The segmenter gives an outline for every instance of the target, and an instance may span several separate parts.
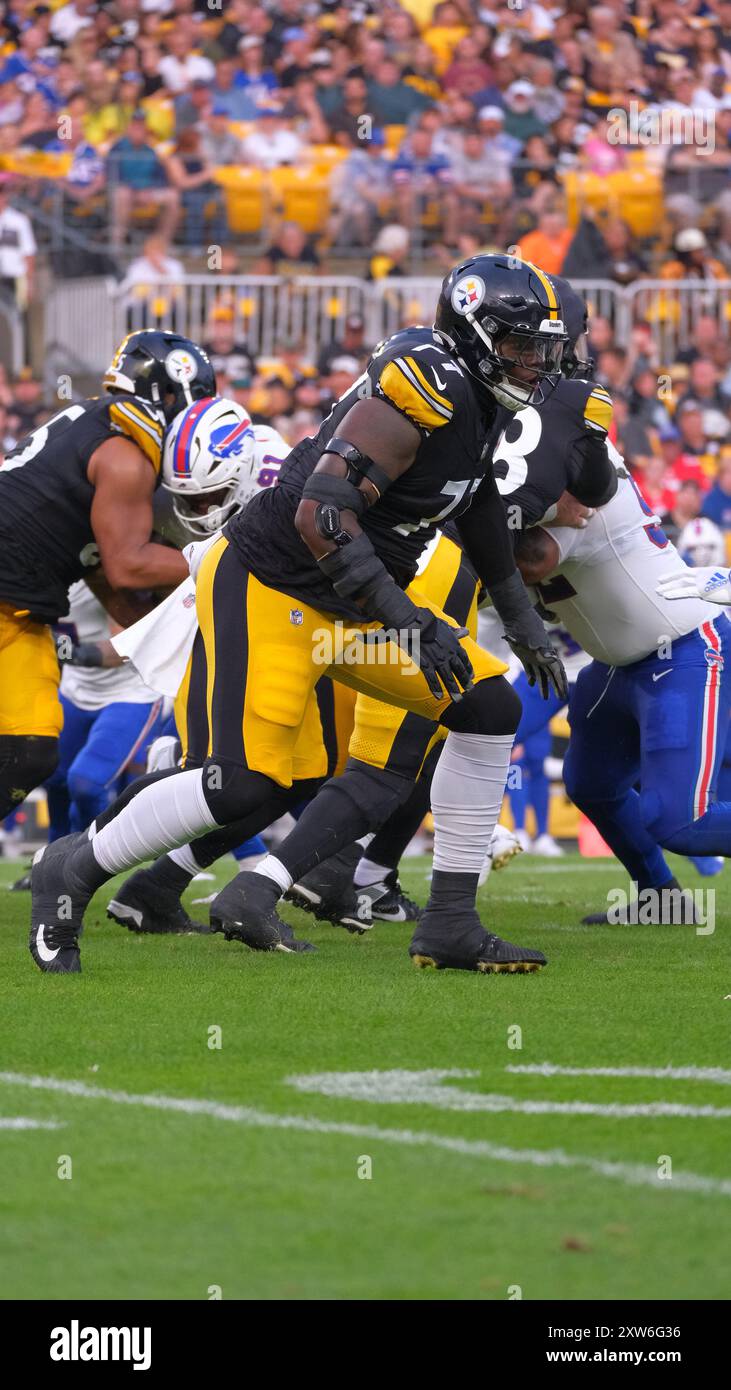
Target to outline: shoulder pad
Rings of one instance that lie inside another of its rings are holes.
[[[127,437],[136,444],[150,461],[157,473],[160,469],[163,438],[163,426],[154,407],[132,396],[121,396],[112,400],[108,407],[109,421],[113,428]]]
[[[432,339],[429,331],[425,329],[423,339],[403,343],[403,352],[393,356],[381,367],[377,360],[373,364],[377,373],[374,384],[376,393],[390,402],[425,434],[449,424],[454,415],[455,398],[463,383],[463,371],[441,345]]]

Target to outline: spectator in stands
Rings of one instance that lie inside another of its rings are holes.
[[[330,130],[333,140],[337,143],[346,143],[339,139],[341,133],[345,133],[354,146],[363,143],[368,139],[374,123],[368,108],[368,87],[363,77],[355,72],[347,76],[343,85],[342,105],[330,118]]]
[[[203,159],[211,166],[228,166],[240,164],[243,158],[243,148],[241,139],[229,128],[229,117],[225,105],[214,103],[210,110],[202,116],[196,128],[200,138],[200,148]]]
[[[676,361],[690,364],[700,357],[708,357],[712,359],[718,348],[719,344],[725,345],[726,339],[715,317],[707,314],[697,318],[691,332],[690,341],[686,346],[679,348],[676,354]]]
[[[179,191],[184,216],[183,239],[186,245],[196,247],[203,246],[205,226],[212,242],[219,244],[226,238],[226,226],[223,216],[223,206],[220,187],[214,182],[215,164],[207,159],[201,148],[201,138],[197,129],[188,128],[181,131],[173,151],[166,159],[165,165],[171,187]]]
[[[478,127],[483,138],[486,155],[493,160],[498,160],[506,171],[522,149],[522,142],[514,136],[507,133],[505,129],[505,114],[501,107],[492,105],[481,107],[478,114]]]
[[[212,83],[215,77],[215,68],[210,59],[195,51],[195,40],[194,27],[189,15],[177,15],[174,26],[164,40],[165,56],[160,60],[159,71],[165,86],[174,96],[186,90],[197,80]]]
[[[726,446],[721,452],[716,479],[703,500],[702,509],[702,515],[709,518],[726,533],[731,533],[731,450]]]
[[[661,514],[661,526],[670,541],[676,543],[680,534],[685,526],[700,514],[703,497],[703,492],[697,481],[690,479],[686,479],[679,484],[670,507],[667,511]]]
[[[324,393],[320,408],[324,417],[341,397],[351,386],[361,373],[361,364],[357,357],[346,355],[342,355],[337,357],[331,362],[329,372],[323,381]]]
[[[112,146],[108,156],[107,175],[112,191],[113,225],[113,241],[118,246],[124,245],[131,217],[135,210],[150,206],[160,214],[160,233],[167,241],[172,239],[179,218],[180,200],[178,190],[170,186],[166,171],[159,157],[147,138],[146,113],[138,109],[130,122],[126,135]]]
[[[334,360],[343,356],[356,359],[362,369],[368,357],[370,349],[365,340],[365,322],[361,314],[354,313],[348,315],[345,321],[343,335],[339,338],[334,338],[322,347],[317,360],[317,369],[320,375],[329,375]]]
[[[207,336],[204,346],[209,356],[216,375],[220,394],[225,394],[221,384],[254,377],[254,362],[247,345],[241,341],[237,340],[234,310],[230,305],[219,303],[213,307],[210,315]]]
[[[481,223],[487,212],[492,220],[505,209],[513,190],[512,182],[505,167],[485,153],[483,138],[477,126],[465,132],[462,152],[456,156],[453,164],[454,192],[459,200],[459,225],[464,229],[473,229]]]
[[[282,105],[278,104],[260,108],[257,118],[256,129],[246,137],[243,143],[244,158],[262,169],[269,170],[286,165],[293,165],[297,163],[302,149],[302,142],[290,127],[284,116]]]
[[[271,100],[279,85],[276,75],[265,63],[263,38],[254,34],[248,34],[240,40],[238,47],[239,59],[239,69],[235,81],[236,85],[246,95],[256,108],[264,106]]]
[[[532,262],[550,274],[560,274],[573,234],[567,222],[565,211],[559,205],[551,204],[540,214],[536,230],[521,238],[520,253],[523,258]]]
[[[397,62],[388,55],[378,66],[374,79],[368,83],[368,107],[379,125],[406,124],[413,115],[422,110],[430,104],[430,99],[421,92],[404,82]]]
[[[523,143],[532,135],[544,135],[547,127],[538,117],[534,109],[535,89],[532,83],[519,78],[509,86],[505,95],[505,131]]]
[[[383,158],[384,137],[380,130],[373,129],[370,141],[360,143],[358,148],[354,148],[351,136],[343,129],[339,135],[339,143],[351,149],[346,158],[336,165],[331,175],[330,190],[332,209],[329,231],[332,240],[339,245],[357,244],[363,246],[371,243],[378,223],[387,210],[391,199],[391,176],[390,167]]]
[[[708,242],[704,232],[698,227],[689,227],[677,232],[674,241],[675,256],[662,264],[659,272],[660,278],[674,280],[693,278],[702,279],[722,279],[726,277],[726,270],[722,263],[709,254]]]
[[[210,84],[201,79],[195,79],[188,88],[175,97],[174,104],[174,127],[176,135],[188,127],[196,127],[209,115],[213,105],[212,89]]]
[[[174,281],[184,275],[185,271],[182,262],[169,254],[169,244],[161,234],[148,236],[143,245],[142,254],[131,261],[120,288],[121,293],[133,293],[137,299],[155,296],[160,281]]]
[[[446,93],[453,90],[466,93],[478,93],[492,81],[493,74],[490,66],[480,55],[480,46],[473,35],[467,35],[456,44],[451,61],[442,78],[442,87]]]
[[[74,204],[80,214],[90,214],[106,186],[106,169],[103,155],[85,138],[83,124],[87,103],[82,95],[73,100],[66,115],[63,137],[53,141],[45,147],[52,152],[67,153],[71,154],[71,165],[62,185],[64,197]]]
[[[18,128],[18,144],[20,148],[40,149],[47,148],[57,135],[58,129],[57,122],[49,101],[39,88],[29,94]]]
[[[318,102],[316,85],[310,72],[298,77],[291,90],[289,107],[292,123],[292,129],[306,146],[329,143],[329,128]]]
[[[587,172],[600,175],[604,177],[619,172],[626,167],[627,159],[626,151],[621,144],[610,138],[614,129],[609,116],[604,116],[593,128],[581,150],[581,163]]]
[[[397,224],[388,224],[379,232],[374,245],[374,254],[369,264],[368,279],[375,280],[406,275],[411,246],[411,238],[408,228]]]
[[[86,137],[93,146],[102,146],[123,134],[123,121],[119,105],[115,98],[116,81],[100,61],[95,60],[84,65],[78,75],[81,86],[87,100],[87,108],[84,120],[84,129]]]
[[[248,91],[237,83],[236,78],[238,71],[236,63],[230,58],[224,58],[216,64],[215,79],[209,90],[212,103],[225,109],[229,120],[242,121],[255,120],[257,112],[257,106]]]
[[[32,290],[37,247],[31,223],[27,215],[14,207],[9,199],[14,183],[12,175],[0,170],[0,298],[22,312],[26,309]]]
[[[12,387],[12,398],[8,411],[8,425],[12,433],[19,439],[37,427],[43,412],[43,384],[35,378],[31,367],[23,367]]]
[[[392,178],[396,213],[400,223],[414,232],[420,230],[422,218],[435,208],[441,236],[449,242],[456,234],[459,218],[459,202],[454,187],[454,177],[451,162],[444,156],[433,152],[433,138],[429,130],[418,127],[410,136],[407,150],[401,149],[392,165]]]
[[[59,43],[65,45],[71,42],[82,29],[93,25],[95,7],[94,0],[72,0],[72,3],[65,4],[60,9],[56,9],[50,24],[50,32],[53,39]]]
[[[258,265],[258,273],[291,276],[314,274],[320,270],[320,262],[316,250],[301,227],[296,222],[284,222],[277,231],[272,243],[265,253]]]
[[[530,65],[530,78],[534,89],[533,110],[538,120],[547,128],[553,125],[562,116],[565,100],[564,95],[556,84],[554,63],[547,58],[535,57]]]
[[[612,396],[624,390],[627,383],[627,354],[624,349],[616,345],[612,345],[600,352],[597,364],[597,378],[606,388]]]
[[[678,405],[674,421],[680,433],[680,451],[671,471],[671,476],[679,481],[688,478],[696,480],[703,489],[707,489],[716,473],[716,466],[720,451],[718,445],[707,437],[704,430],[703,411],[696,401],[688,397]]]
[[[658,398],[658,376],[651,368],[640,365],[634,371],[631,382],[629,402],[630,417],[645,426],[659,431],[671,423],[667,408]]]
[[[725,439],[731,427],[727,411],[731,402],[720,386],[720,374],[714,362],[709,359],[698,357],[690,366],[686,397],[692,398],[701,410],[703,417],[703,431],[707,438]]]
[[[314,47],[311,35],[303,28],[294,26],[287,29],[282,36],[283,48],[275,66],[280,85],[284,90],[293,88],[299,79],[311,76],[310,57]]]

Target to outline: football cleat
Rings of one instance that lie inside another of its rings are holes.
[[[467,970],[490,974],[505,973],[535,973],[547,964],[545,956],[539,951],[514,945],[485,930],[480,921],[476,911],[448,913],[437,909],[426,909],[411,941],[409,952],[415,966],[422,968]]]
[[[208,934],[211,930],[209,926],[191,919],[175,891],[162,889],[157,885],[149,885],[146,870],[139,870],[127,880],[107,906],[107,917],[135,933],[146,934]]]
[[[696,925],[697,919],[692,890],[684,890],[674,876],[659,888],[640,890],[639,895],[624,907],[618,906],[608,910],[588,914],[581,919],[582,925],[616,926],[635,925],[657,925],[662,926],[685,925]]]
[[[529,852],[535,855],[545,857],[564,857],[564,851],[552,836],[548,833],[544,833],[536,838],[531,845]]]
[[[74,891],[68,871],[71,854],[78,842],[88,840],[85,831],[55,841],[39,850],[35,855],[31,871],[32,885],[32,907],[29,946],[33,959],[40,969],[47,973],[81,973],[78,939],[83,927],[83,915],[89,896]]]
[[[483,887],[492,870],[499,870],[507,866],[511,859],[523,852],[523,846],[515,833],[498,822],[495,827],[486,859],[478,879],[478,887]]]
[[[31,887],[31,869],[28,872],[24,874],[10,886],[10,891],[19,892],[30,891]]]
[[[285,899],[302,910],[312,913],[316,919],[340,926],[354,934],[363,934],[373,926],[370,890],[356,888],[353,884],[353,870],[361,855],[360,846],[350,846],[311,869],[285,893]]]
[[[373,920],[391,922],[420,922],[424,909],[404,893],[399,881],[396,869],[389,871],[384,881],[355,890],[360,894],[366,894],[370,900]]]
[[[242,871],[218,894],[211,905],[210,912],[211,931],[222,933],[226,940],[239,940],[253,950],[298,953],[316,951],[315,946],[296,938],[291,927],[280,918],[276,911],[279,892],[276,885],[262,873]]]

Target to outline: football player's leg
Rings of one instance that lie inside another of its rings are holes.
[[[731,802],[716,800],[718,778],[724,757],[731,702],[731,623],[724,615],[673,645],[671,690],[664,681],[661,692],[650,687],[650,672],[637,683],[642,730],[641,810],[648,832],[665,848],[683,854],[731,856]]]
[[[58,762],[58,739],[62,724],[62,712],[58,697],[59,669],[52,633],[47,626],[31,622],[26,615],[17,616],[10,605],[0,604],[0,820],[20,805],[28,793],[52,775]]]
[[[577,807],[592,821],[640,891],[673,885],[675,880],[658,844],[643,818],[640,795],[637,789],[641,775],[640,724],[628,677],[623,668],[609,668],[598,662],[593,662],[580,673],[570,701],[569,716],[571,735],[563,770],[566,792]],[[585,924],[601,924],[608,920],[607,911],[589,913],[583,920]]]
[[[68,864],[61,855],[38,865],[34,880],[34,923],[49,918],[57,924],[59,894],[72,901],[74,911],[61,934],[75,938],[68,949],[74,949],[84,907],[97,887],[114,874],[253,812],[265,802],[275,786],[290,786],[293,749],[317,672],[312,660],[313,634],[325,621],[314,610],[294,608],[289,597],[265,588],[250,576],[224,538],[206,554],[197,581],[198,617],[204,641],[200,656],[206,667],[204,687],[211,735],[210,751],[202,768],[189,769],[150,784],[88,841],[67,848]],[[265,818],[248,833],[264,827]]]
[[[87,739],[72,761],[68,773],[68,786],[72,804],[71,829],[75,831],[86,829],[113,800],[116,787],[125,768],[154,725],[159,707],[157,703],[144,704],[124,702],[115,702],[100,710],[94,720]]]
[[[70,833],[71,796],[68,785],[69,768],[86,741],[96,713],[81,709],[61,694],[60,699],[63,712],[63,726],[59,741],[59,761],[54,773],[44,784],[47,797],[49,817],[49,843]]]

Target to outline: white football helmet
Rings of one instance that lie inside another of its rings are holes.
[[[254,429],[246,410],[234,401],[219,397],[208,397],[196,402],[177,415],[166,434],[163,451],[162,484],[172,495],[173,509],[178,520],[196,538],[205,538],[221,528],[230,515],[242,504],[242,491],[255,489],[258,468],[255,458]]]
[[[723,533],[709,518],[699,517],[686,524],[679,536],[677,547],[686,563],[693,567],[726,566],[726,548]]]

